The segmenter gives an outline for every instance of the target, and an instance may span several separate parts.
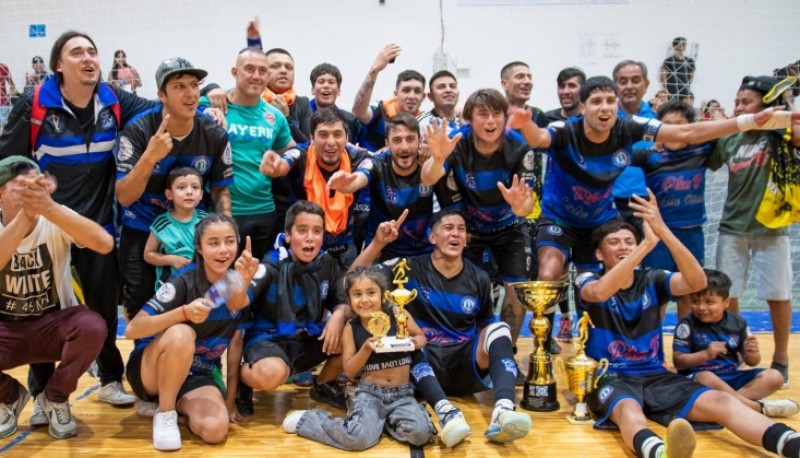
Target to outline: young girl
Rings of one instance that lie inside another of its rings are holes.
[[[135,394],[144,401],[159,402],[153,421],[153,445],[157,450],[177,450],[182,446],[177,420],[178,412],[188,417],[190,429],[208,443],[219,443],[225,438],[229,425],[229,416],[223,396],[224,386],[220,376],[221,358],[244,315],[241,309],[246,305],[246,288],[236,291],[228,299],[225,307],[212,308],[211,302],[203,297],[211,285],[225,277],[234,262],[238,245],[238,233],[234,219],[217,213],[208,215],[196,226],[194,263],[166,282],[126,327],[127,339],[138,339],[130,356],[127,368],[127,376]],[[251,281],[258,267],[258,261],[251,256],[249,237],[245,249],[235,263],[235,269],[242,278],[244,287]]]
[[[362,375],[349,406],[347,419],[335,418],[326,411],[318,409],[292,412],[284,419],[283,426],[287,433],[296,433],[304,437],[341,449],[354,451],[367,449],[377,444],[384,428],[397,440],[419,446],[428,442],[433,435],[434,429],[427,412],[423,406],[414,399],[409,370],[413,354],[405,352],[374,353],[376,340],[366,329],[373,312],[384,310],[383,299],[387,281],[380,267],[375,266],[366,268],[357,268],[345,276],[345,285],[353,312],[358,316],[347,323],[343,335],[344,372],[350,379]],[[426,343],[425,336],[411,317],[408,321],[409,334],[418,352]],[[391,326],[388,335],[396,334],[396,319],[390,312]]]

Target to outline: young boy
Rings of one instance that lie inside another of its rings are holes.
[[[181,167],[171,170],[168,176],[165,196],[173,204],[173,209],[158,216],[150,227],[151,232],[145,246],[144,257],[146,262],[156,267],[157,285],[182,268],[189,264],[194,254],[194,244],[195,228],[198,222],[205,216],[205,212],[196,209],[203,197],[202,174],[196,169],[192,167]]]
[[[686,247],[672,234],[661,218],[653,193],[649,192],[649,201],[636,196],[631,204],[635,216],[643,220],[644,241],[638,243],[636,230],[625,222],[614,220],[605,223],[594,231],[595,254],[603,265],[603,273],[587,272],[577,277],[578,306],[584,308],[597,326],[590,334],[585,353],[595,359],[607,358],[610,362],[607,376],[603,377],[597,389],[588,396],[587,403],[602,424],[609,420],[619,427],[624,443],[640,457],[690,457],[695,447],[694,433],[688,421],[719,423],[750,444],[759,445],[772,452],[787,457],[800,457],[800,435],[786,425],[778,423],[747,407],[729,393],[711,389],[685,377],[670,372],[665,368],[661,327],[661,309],[675,296],[688,294],[706,288],[706,279],[702,268]],[[678,272],[636,268],[643,258],[662,240],[676,261]],[[647,419],[669,425],[666,444],[647,425]]]
[[[337,408],[345,409],[344,390],[335,380],[343,370],[341,351],[341,338],[348,308],[342,281],[344,272],[335,258],[321,250],[324,228],[324,211],[315,203],[300,199],[287,210],[285,226],[286,242],[289,246],[290,257],[278,262],[268,262],[259,266],[248,293],[254,320],[245,327],[243,340],[233,340],[230,351],[243,352],[244,362],[237,377],[229,373],[229,390],[236,390],[239,376],[246,387],[264,390],[273,390],[286,382],[290,375],[312,369],[322,362],[327,362],[313,382],[310,395],[315,400],[328,403]],[[240,394],[240,399],[250,394],[245,388]],[[327,322],[322,321],[329,310],[331,314]]]
[[[786,417],[797,414],[800,408],[796,402],[788,399],[769,400],[763,399],[783,387],[783,376],[778,370],[757,368],[746,370],[739,369],[742,362],[752,367],[758,365],[761,360],[758,343],[746,322],[740,315],[727,310],[730,302],[729,293],[731,282],[729,277],[722,272],[705,268],[708,285],[705,289],[690,295],[692,314],[682,319],[676,329],[673,345],[673,363],[680,374],[687,375],[703,385],[732,394],[749,407],[770,417]]]

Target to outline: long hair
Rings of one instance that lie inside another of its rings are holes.
[[[386,301],[384,299],[384,294],[388,289],[389,281],[383,268],[379,265],[373,265],[365,267],[356,267],[345,275],[344,282],[344,287],[349,301],[350,301],[349,290],[358,281],[362,279],[368,279],[377,284],[380,290],[381,304],[381,309],[386,311],[387,307]]]
[[[126,59],[125,65],[121,67],[117,60],[117,56],[121,54],[125,58],[127,57],[125,51],[120,49],[114,52],[113,59],[112,68],[110,72],[110,78],[115,81],[119,79],[118,76],[118,70],[121,68],[126,68],[130,67]]]
[[[236,235],[237,247],[239,244],[239,237],[238,226],[233,218],[221,213],[209,213],[199,221],[195,229],[193,262],[196,266],[195,273],[195,283],[199,291],[206,291],[211,285],[206,276],[204,267],[204,260],[201,254],[201,240],[206,230],[211,224],[220,223],[226,223],[230,224]],[[239,256],[237,251],[236,256]]]

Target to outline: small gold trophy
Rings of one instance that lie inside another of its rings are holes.
[[[385,345],[383,340],[390,329],[390,317],[384,312],[380,311],[372,312],[371,317],[367,324],[367,328],[371,335],[377,339],[376,348],[383,348]]]
[[[545,310],[560,300],[568,283],[564,281],[528,281],[512,283],[519,300],[534,314],[530,322],[530,328],[536,339],[537,346],[535,350],[530,356],[528,374],[525,381],[522,399],[520,406],[528,410],[539,411],[553,411],[559,409],[559,404],[557,399],[556,384],[553,372],[551,355],[545,350],[545,338],[550,325],[549,321],[544,315]]]
[[[594,326],[589,316],[588,312],[584,312],[578,323],[579,334],[575,340],[576,355],[570,358],[564,363],[568,379],[569,389],[577,398],[577,403],[572,413],[568,414],[566,418],[571,424],[588,424],[593,422],[592,413],[586,408],[585,397],[595,389],[599,380],[608,370],[609,362],[606,358],[602,358],[599,362],[586,355],[584,350],[585,344],[588,339],[588,326]],[[596,373],[600,367],[600,374]]]
[[[385,292],[385,299],[398,306],[400,310],[395,316],[397,325],[397,331],[396,336],[387,336],[382,338],[376,348],[375,352],[399,352],[412,351],[415,349],[413,341],[409,338],[407,321],[408,315],[404,308],[409,303],[417,297],[417,290],[406,290],[405,285],[408,281],[406,274],[410,269],[405,258],[395,265],[393,269],[395,275],[392,283],[398,287],[394,290]],[[388,325],[388,315],[386,315]]]

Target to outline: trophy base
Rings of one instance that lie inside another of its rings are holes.
[[[571,413],[566,416],[566,418],[570,424],[577,425],[582,425],[593,424],[594,420],[591,414],[588,410],[587,406],[585,402],[578,402]]]
[[[415,350],[414,342],[410,339],[399,339],[394,336],[388,336],[379,340],[383,345],[374,349],[375,353],[400,352],[410,352]]]
[[[560,405],[557,399],[556,385],[555,381],[547,384],[539,385],[527,382],[524,383],[523,397],[519,405],[524,409],[532,411],[547,412],[559,410]]]

